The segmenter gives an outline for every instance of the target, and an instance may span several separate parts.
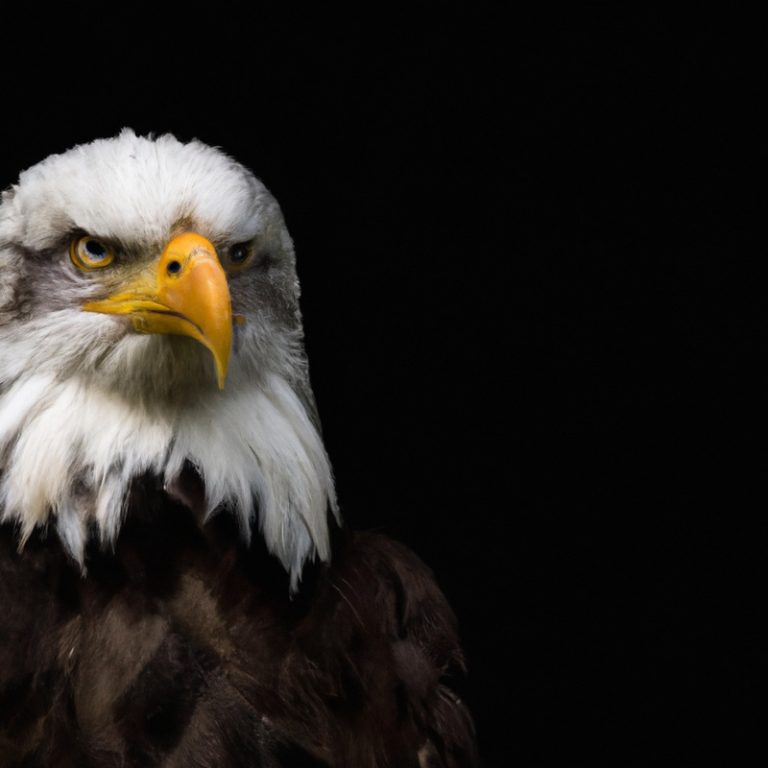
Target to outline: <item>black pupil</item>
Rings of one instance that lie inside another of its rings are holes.
[[[231,260],[235,263],[239,263],[245,260],[248,254],[248,247],[244,244],[233,246],[231,253]]]
[[[95,240],[87,240],[85,247],[89,255],[98,258],[103,258],[106,254],[106,248],[99,242]]]

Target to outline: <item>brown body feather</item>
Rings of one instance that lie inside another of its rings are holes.
[[[455,768],[476,765],[472,720],[450,685],[464,674],[454,617],[428,569],[407,549],[381,536],[337,531],[332,564],[308,566],[300,592],[290,600],[287,576],[255,537],[250,549],[241,545],[233,521],[223,514],[200,526],[188,509],[157,490],[144,488],[135,498],[114,552],[90,551],[86,577],[65,557],[55,535],[33,537],[19,553],[16,530],[0,527],[0,766],[76,768],[127,767],[329,766],[349,768]]]

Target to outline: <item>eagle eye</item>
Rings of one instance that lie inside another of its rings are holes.
[[[86,235],[73,240],[70,247],[70,256],[73,263],[81,270],[88,270],[97,269],[108,266],[114,259],[114,254],[111,248],[99,240],[90,236]]]
[[[241,242],[233,245],[226,250],[223,262],[223,266],[230,271],[238,271],[243,269],[251,263],[255,252],[255,248],[253,242]]]

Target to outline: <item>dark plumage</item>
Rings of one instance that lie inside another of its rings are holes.
[[[335,529],[333,562],[307,569],[301,591],[289,601],[287,574],[257,538],[249,549],[240,544],[232,517],[221,515],[199,526],[187,509],[145,480],[140,484],[113,554],[92,550],[86,579],[80,576],[54,536],[37,533],[19,554],[14,528],[0,525],[0,758],[0,766],[77,766],[350,766],[465,766],[474,764],[473,729],[468,711],[452,688],[464,673],[454,617],[428,569],[406,548],[381,536]]]

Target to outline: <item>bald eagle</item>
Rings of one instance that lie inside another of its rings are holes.
[[[453,767],[476,764],[472,719],[454,689],[465,672],[453,615],[427,568],[408,549],[382,536],[352,531],[340,519],[331,467],[323,444],[305,357],[293,245],[276,200],[248,170],[217,149],[164,136],[143,138],[126,129],[119,136],[75,147],[29,168],[1,198],[0,227],[0,767],[223,766]]]

